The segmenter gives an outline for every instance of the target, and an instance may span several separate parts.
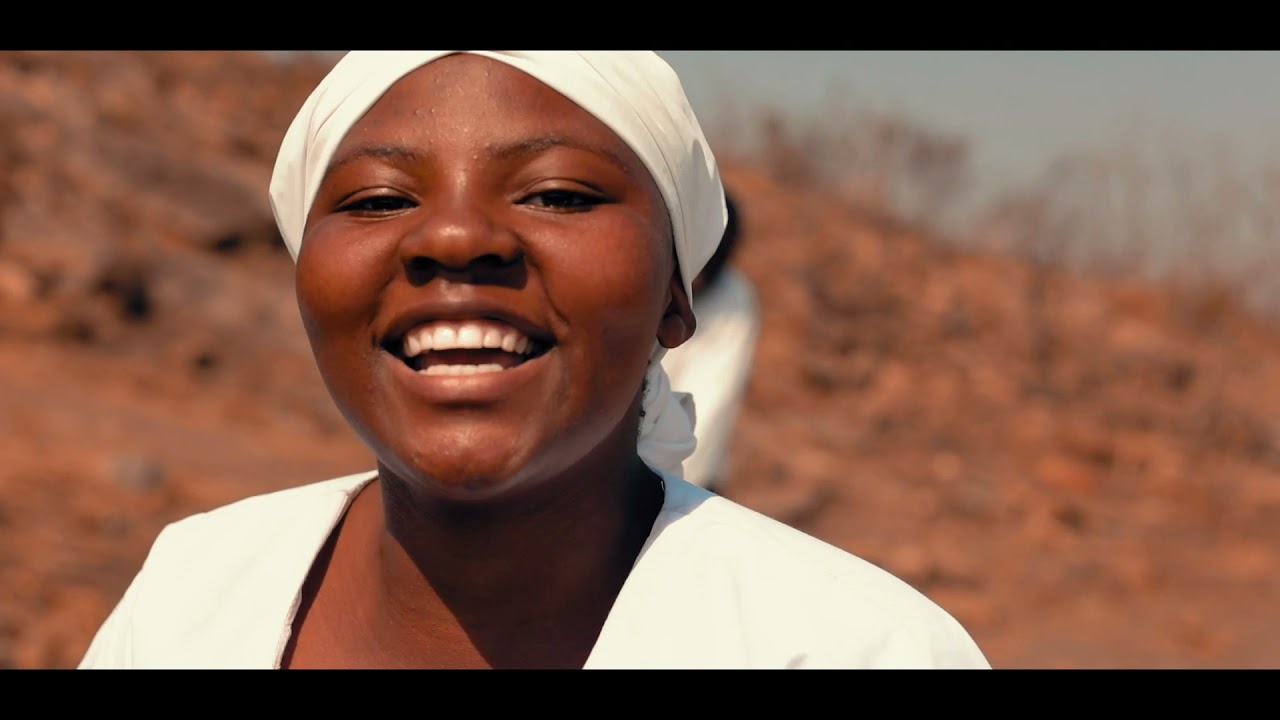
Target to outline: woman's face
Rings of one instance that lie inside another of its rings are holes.
[[[348,133],[336,152],[309,214],[297,267],[298,304],[322,375],[339,409],[390,472],[448,498],[482,500],[556,476],[601,447],[635,447],[638,396],[655,340],[674,348],[690,336],[694,324],[676,270],[669,217],[658,189],[636,155],[604,124],[541,82],[503,63],[473,55],[449,55],[401,78]]]

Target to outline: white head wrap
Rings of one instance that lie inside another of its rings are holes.
[[[271,204],[280,232],[295,261],[301,247],[305,221],[331,158],[348,131],[396,81],[422,65],[455,52],[472,52],[513,66],[562,94],[608,126],[642,160],[663,196],[673,224],[676,254],[686,292],[692,302],[692,282],[718,246],[726,221],[723,189],[717,165],[676,73],[656,54],[646,51],[354,51],[345,56],[310,95],[285,134],[270,184]],[[656,343],[648,371],[638,451],[642,459],[653,469],[681,475],[683,461],[695,450],[693,401],[686,393],[674,393],[660,362],[666,350]]]

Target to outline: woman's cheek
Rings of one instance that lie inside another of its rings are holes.
[[[392,245],[368,232],[361,233],[353,229],[343,231],[322,225],[307,235],[301,247],[296,272],[297,292],[300,308],[305,316],[309,314],[316,320],[339,325],[366,322],[373,313],[388,270],[388,250]]]

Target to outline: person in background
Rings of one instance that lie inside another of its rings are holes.
[[[696,450],[684,463],[684,479],[696,485],[718,493],[723,491],[736,422],[750,378],[760,326],[757,298],[753,284],[731,263],[741,234],[742,220],[737,201],[726,191],[727,224],[719,246],[693,284],[696,331],[690,340],[666,353],[662,361],[674,391],[692,394],[694,403]]]

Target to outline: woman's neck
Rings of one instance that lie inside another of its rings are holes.
[[[371,520],[363,546],[368,551],[369,624],[406,643],[438,643],[448,636],[464,653],[468,644],[491,666],[521,667],[555,665],[582,666],[651,529],[663,503],[662,481],[635,454],[634,435],[624,436],[625,446],[600,448],[567,471],[507,500],[485,503],[448,502],[397,478],[384,476],[361,512]]]

